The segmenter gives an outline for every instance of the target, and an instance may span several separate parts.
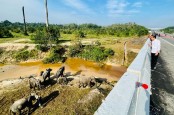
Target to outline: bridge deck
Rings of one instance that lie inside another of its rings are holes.
[[[152,89],[151,103],[153,111],[155,111],[160,114],[174,115],[174,38],[158,38],[161,42],[161,51],[157,65],[157,69],[154,71],[152,71],[152,75],[151,79]]]

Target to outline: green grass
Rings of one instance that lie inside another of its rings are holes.
[[[10,32],[13,34],[14,38],[29,38],[30,36],[31,35],[27,36],[23,35],[25,34],[20,33]]]
[[[5,43],[12,42],[21,38],[0,38],[0,43]]]

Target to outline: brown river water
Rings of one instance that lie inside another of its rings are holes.
[[[98,77],[102,77],[106,78],[110,81],[117,81],[123,74],[126,70],[126,68],[122,66],[114,65],[106,65],[106,64],[102,66],[94,62],[90,61],[86,61],[82,59],[74,58],[68,58],[65,63],[47,64],[43,64],[41,61],[37,62],[27,62],[14,65],[0,65],[0,81],[8,79],[23,77],[26,77],[32,74],[36,74],[39,75],[40,71],[45,71],[45,69],[50,68],[54,69],[53,70],[52,73],[54,74],[61,66],[65,66],[65,73],[74,74],[78,72],[79,74],[83,76],[87,76],[92,77],[90,76]]]

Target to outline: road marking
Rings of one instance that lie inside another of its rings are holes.
[[[174,44],[171,43],[166,40],[165,40],[161,38],[161,40],[162,40],[171,45],[174,47]]]

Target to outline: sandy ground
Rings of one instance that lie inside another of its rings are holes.
[[[37,71],[39,67],[37,66],[28,66],[30,67],[24,66],[26,67],[15,65],[4,65],[6,66],[1,66],[0,69],[0,81],[14,78],[26,77],[32,74],[36,74]]]

